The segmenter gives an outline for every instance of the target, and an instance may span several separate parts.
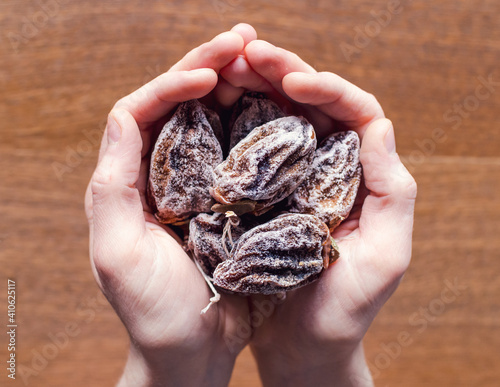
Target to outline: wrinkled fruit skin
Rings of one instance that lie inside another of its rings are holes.
[[[188,248],[192,253],[193,257],[200,265],[203,270],[208,276],[212,276],[215,269],[221,262],[229,258],[227,255],[223,246],[223,230],[227,220],[225,214],[210,214],[202,213],[191,219],[189,226],[189,233]],[[243,226],[238,226],[231,229],[232,239],[235,244],[239,238],[246,230]],[[230,251],[232,247],[228,238],[225,242],[227,251]]]
[[[157,219],[162,223],[176,225],[180,235],[184,234],[184,247],[205,274],[222,292],[242,294],[276,294],[306,285],[318,279],[323,271],[339,257],[339,250],[331,236],[332,231],[348,216],[355,200],[361,177],[359,158],[360,143],[356,132],[336,133],[325,139],[317,150],[316,132],[304,117],[286,117],[276,104],[262,94],[250,92],[245,94],[236,105],[230,122],[232,149],[223,162],[224,132],[218,115],[196,100],[181,103],[169,122],[164,127],[152,152],[147,192],[147,200]]]
[[[316,151],[308,176],[289,198],[289,211],[299,213],[307,213],[315,215],[329,226],[331,233],[349,215],[355,200],[361,179],[362,169],[359,161],[360,143],[357,133],[353,131],[348,131],[332,134],[324,140]]]
[[[180,104],[174,115],[165,125],[158,138],[151,156],[150,172],[148,184],[148,203],[155,212],[156,218],[162,223],[172,223],[184,220],[200,212],[208,212],[214,202],[209,193],[209,188],[213,183],[213,169],[222,162],[223,157],[221,146],[214,133],[213,127],[222,134],[222,127],[217,115],[196,100],[191,100]]]
[[[253,129],[266,123],[285,116],[284,112],[279,108],[277,104],[267,98],[264,94],[255,92],[247,92],[239,99],[233,111],[230,124],[229,126],[231,131],[230,138],[230,148],[232,148],[249,134]]]
[[[305,118],[291,116],[274,120],[256,128],[231,150],[227,159],[214,169],[214,184],[210,192],[219,203],[226,204],[231,204],[247,199],[257,202],[256,213],[269,207],[290,195],[305,178],[314,155],[317,141],[313,127]]]
[[[215,285],[224,290],[245,294],[273,294],[297,288],[313,282],[319,277],[324,268],[325,256],[331,254],[331,239],[328,227],[315,216],[306,214],[284,214],[264,224],[253,228],[242,235],[239,239],[232,253],[231,257],[218,265],[213,275]]]

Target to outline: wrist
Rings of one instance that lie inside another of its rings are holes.
[[[264,386],[274,386],[278,385],[288,387],[311,385],[318,386],[353,387],[373,387],[373,381],[365,359],[363,346],[361,342],[351,350],[343,352],[340,357],[338,351],[324,352],[321,359],[310,357],[306,354],[302,357],[292,357],[271,351],[252,348],[259,368],[259,372]]]
[[[165,354],[152,353],[146,354],[131,343],[128,359],[123,373],[116,387],[137,387],[186,386],[200,385],[213,387],[220,386],[226,386],[229,382],[236,357],[225,353],[218,353],[214,352],[203,354],[198,352],[193,355],[183,354],[181,349],[177,353]]]

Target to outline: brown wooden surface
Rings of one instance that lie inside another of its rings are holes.
[[[246,0],[115,2],[61,0],[21,1],[4,0],[0,6],[0,218],[0,306],[2,333],[6,323],[6,278],[17,280],[18,381],[7,380],[5,366],[0,372],[0,385],[63,386],[112,386],[121,373],[127,350],[127,336],[119,320],[100,296],[88,265],[87,226],[83,211],[83,194],[88,179],[94,167],[103,120],[115,100],[167,69],[189,49],[242,20],[254,24],[261,37],[296,52],[320,70],[334,71],[376,95],[397,128],[398,149],[419,183],[412,264],[399,289],[372,324],[365,341],[366,354],[379,386],[497,386],[500,379],[499,355],[500,301],[499,261],[500,203],[500,130],[499,123],[500,3],[495,0],[402,1],[398,14],[393,14],[348,61],[341,48],[354,43],[356,28],[374,28],[374,14],[387,9],[391,1],[250,1]],[[238,359],[231,386],[260,386],[251,354],[246,350]],[[476,88],[489,76],[495,83],[488,91],[476,96]],[[7,361],[7,335],[0,335],[0,361]],[[466,104],[461,118],[448,111],[456,104]],[[24,383],[18,367],[35,371]],[[51,348],[55,336],[59,338],[60,349]],[[45,363],[40,360],[40,352],[51,358]],[[452,293],[448,287],[455,282],[458,287]],[[73,336],[63,341],[65,330]]]

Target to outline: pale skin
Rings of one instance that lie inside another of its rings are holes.
[[[91,265],[98,284],[125,325],[131,338],[130,355],[118,386],[224,386],[229,382],[236,355],[249,343],[257,361],[264,386],[373,386],[364,358],[362,339],[375,315],[396,288],[410,261],[411,241],[416,184],[397,156],[392,126],[374,97],[332,73],[318,73],[294,54],[257,39],[256,31],[248,24],[240,24],[190,52],[167,72],[135,92],[117,102],[110,113],[100,152],[98,164],[87,189],[86,210],[89,221]],[[181,101],[203,97],[211,103],[227,107],[236,101],[245,89],[266,92],[290,113],[305,115],[313,124],[320,138],[339,128],[356,130],[362,139],[361,156],[365,185],[350,216],[334,233],[339,245],[341,258],[327,270],[318,282],[288,293],[286,300],[276,305],[272,314],[254,326],[251,334],[241,336],[241,323],[248,321],[258,297],[250,298],[224,294],[219,302],[201,316],[200,311],[207,305],[211,293],[198,270],[179,244],[171,230],[156,221],[144,199],[148,166],[148,153],[165,117]],[[228,345],[227,337],[239,337],[235,344]]]

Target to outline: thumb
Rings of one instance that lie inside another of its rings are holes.
[[[126,258],[132,258],[132,252],[143,235],[145,228],[145,221],[139,192],[135,185],[139,177],[141,158],[142,142],[138,126],[131,114],[126,109],[113,109],[109,116],[106,128],[107,146],[101,159],[92,177],[90,188],[92,199],[93,239],[91,255],[96,269],[100,276],[117,275],[127,267]]]
[[[361,254],[360,261],[364,268],[380,277],[383,282],[399,279],[405,271],[410,261],[414,206],[416,197],[416,182],[401,162],[396,152],[393,126],[390,120],[384,118],[373,122],[367,129],[363,137],[360,154],[360,158],[363,168],[365,184],[369,192],[364,202],[359,223],[360,237],[366,250]]]

